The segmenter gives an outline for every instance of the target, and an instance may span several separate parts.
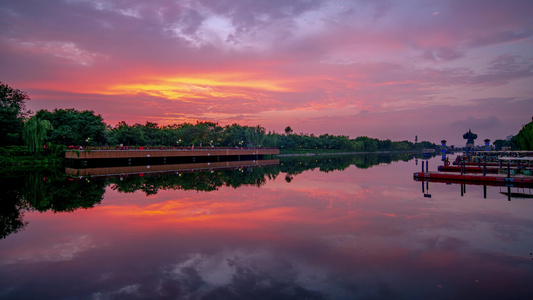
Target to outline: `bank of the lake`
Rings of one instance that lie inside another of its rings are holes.
[[[0,165],[3,169],[3,170],[16,168],[17,169],[30,169],[36,167],[40,167],[61,165],[64,161],[63,154],[62,156],[63,151],[60,147],[56,147],[52,150],[42,152],[34,154],[30,153],[27,147],[23,146],[7,146],[5,147],[0,147]]]
[[[417,154],[421,154],[424,152],[421,150],[415,150],[381,151],[352,151],[343,149],[327,150],[302,149],[300,150],[280,150],[279,157],[300,156],[331,155],[345,155],[368,154],[403,154],[408,153]]]

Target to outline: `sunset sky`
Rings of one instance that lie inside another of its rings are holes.
[[[446,138],[448,144],[465,145],[461,135],[470,129],[478,135],[477,145],[487,138],[493,141],[518,132],[533,117],[533,0],[406,0],[402,1],[382,0],[339,1],[313,0],[205,0],[189,1],[5,0],[0,3],[0,81],[27,92],[31,99],[27,106],[32,110],[62,108],[88,109],[102,115],[106,123],[113,125],[123,120],[131,124],[149,121],[164,125],[183,122],[212,121],[221,124],[260,125],[271,131],[281,132],[290,125],[296,133],[347,135],[351,137],[364,136],[395,140],[427,140],[437,143]]]

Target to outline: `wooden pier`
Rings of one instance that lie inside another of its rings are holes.
[[[141,146],[139,149],[117,150],[82,150],[66,151],[65,156],[66,159],[77,160],[109,159],[138,158],[164,158],[187,157],[205,157],[212,156],[217,157],[261,155],[275,155],[279,154],[279,149],[275,148],[205,148],[193,149],[189,148],[175,149],[143,149]]]
[[[526,187],[533,187],[533,176],[515,175],[513,177],[509,177],[505,174],[493,174],[485,176],[481,174],[459,174],[439,172],[417,172],[413,174],[416,181],[452,182],[456,183],[460,182],[464,183],[482,185],[504,186],[508,185]]]
[[[500,167],[488,167],[484,161],[483,167],[466,166],[464,161],[458,166],[452,166],[446,165],[437,167],[439,172],[429,172],[427,162],[424,169],[424,160],[422,163],[422,170],[413,174],[414,180],[419,181],[430,181],[471,184],[507,186],[517,186],[533,188],[533,176],[531,176],[531,164],[533,157],[498,157]],[[507,162],[505,168],[503,162]]]

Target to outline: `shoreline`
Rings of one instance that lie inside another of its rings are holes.
[[[388,154],[409,153],[422,153],[422,151],[412,150],[404,151],[406,150],[403,151],[375,151],[369,152],[371,151],[361,152],[330,152],[314,153],[310,152],[302,153],[295,153],[279,154],[276,156],[281,157],[306,156],[310,157],[311,156],[315,156],[320,155],[318,156],[333,155],[348,155],[369,154]]]

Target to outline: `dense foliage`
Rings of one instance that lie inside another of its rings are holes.
[[[397,151],[436,147],[433,143],[425,142],[415,144],[409,141],[393,142],[389,140],[384,141],[367,137],[359,137],[353,140],[346,136],[338,136],[326,134],[318,136],[313,135],[288,133],[282,134],[268,132],[261,126],[252,127],[235,124],[222,126],[212,122],[198,122],[194,124],[188,123],[160,126],[156,123],[148,122],[144,125],[140,124],[129,125],[125,122],[120,122],[114,128],[109,128],[106,134],[108,140],[100,145],[109,145],[140,146],[144,145],[153,146],[161,145],[166,146],[191,146],[244,147],[277,147],[284,150],[313,149],[342,150],[371,152],[380,150]]]
[[[49,133],[47,140],[55,144],[68,145],[101,145],[107,143],[106,134],[106,125],[100,115],[95,115],[94,111],[80,111],[73,109],[56,109],[51,112],[47,110],[39,110],[34,116],[39,120],[46,120],[51,124],[52,128]]]
[[[513,139],[518,149],[523,150],[533,150],[533,121],[524,126],[519,132]]]
[[[10,87],[6,84],[0,81],[0,146],[14,144],[21,144],[21,136],[24,120],[30,112],[25,109],[25,102],[30,99],[25,92]]]
[[[44,142],[47,136],[47,132],[53,128],[48,120],[39,119],[34,116],[28,120],[24,123],[23,134],[23,138],[29,150],[32,154],[40,151],[44,144]]]
[[[493,142],[495,146],[496,150],[501,150],[504,148],[515,150],[533,150],[533,121],[525,125],[524,125],[517,135],[508,140],[502,140],[500,139]]]

